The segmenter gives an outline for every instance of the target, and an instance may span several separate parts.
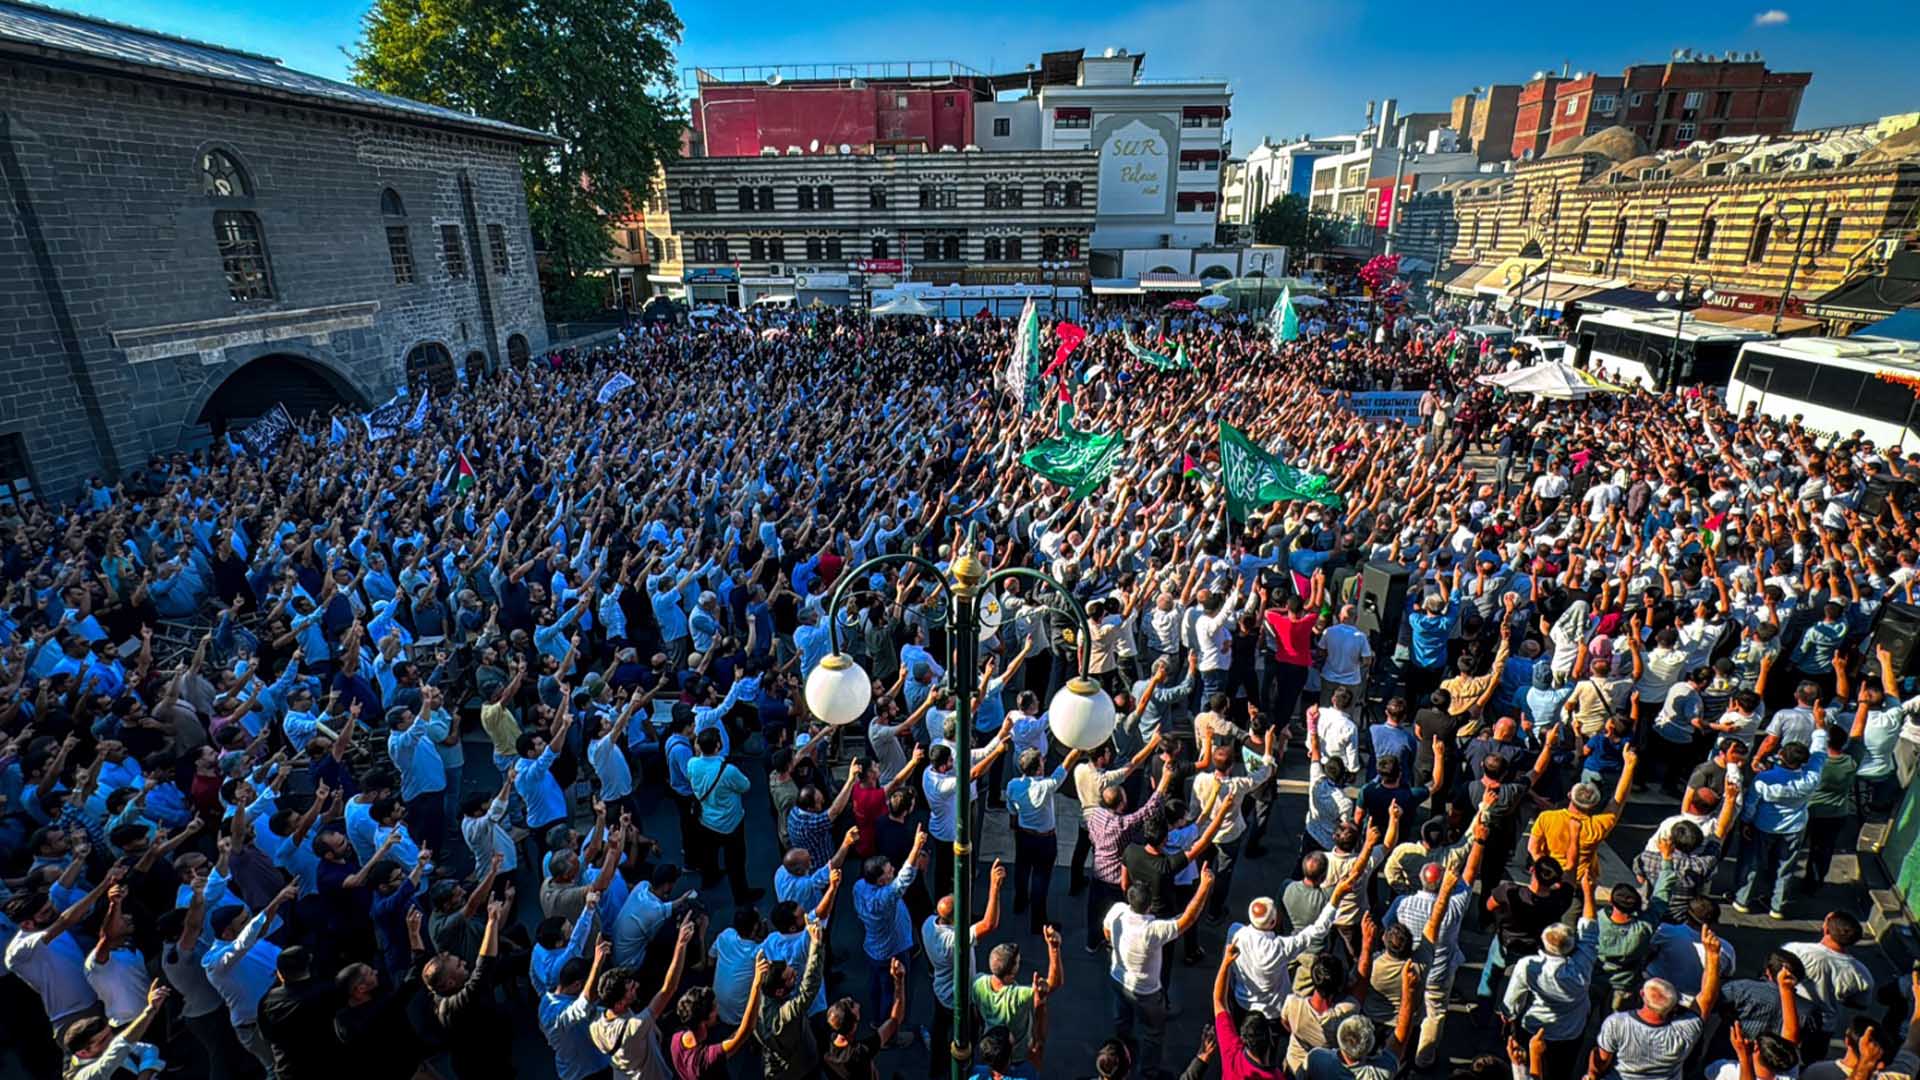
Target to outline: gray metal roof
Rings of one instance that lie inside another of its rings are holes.
[[[0,51],[19,51],[18,46],[60,57],[117,66],[130,66],[192,81],[225,84],[240,91],[279,97],[296,97],[323,106],[481,132],[518,141],[552,142],[552,137],[525,128],[288,69],[275,58],[173,36],[17,0],[0,0]]]

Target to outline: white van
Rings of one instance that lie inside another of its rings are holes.
[[[1530,359],[1537,358],[1539,362],[1550,363],[1573,360],[1574,347],[1568,342],[1561,339],[1531,335],[1526,335],[1513,338],[1513,345],[1526,348]]]

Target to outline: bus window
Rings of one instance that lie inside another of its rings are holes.
[[[1722,387],[1728,383],[1741,342],[1693,342],[1692,372],[1685,381]]]
[[[1851,369],[1826,366],[1818,366],[1814,373],[1808,404],[1841,412],[1853,412],[1866,378],[1863,373]]]
[[[1910,387],[1867,376],[1858,399],[1857,411],[1864,417],[1907,427],[1913,418],[1916,394]]]
[[[1766,390],[1768,397],[1784,397],[1803,402],[1808,401],[1813,381],[1813,365],[1792,358],[1768,356],[1767,363],[1774,371]]]

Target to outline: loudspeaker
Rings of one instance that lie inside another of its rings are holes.
[[[1384,561],[1372,561],[1363,566],[1356,608],[1356,626],[1376,637],[1376,648],[1397,639],[1401,621],[1405,612],[1409,585],[1409,569],[1403,565]]]
[[[1884,511],[1890,500],[1898,504],[1902,491],[1903,484],[1883,472],[1867,477],[1858,512],[1862,518],[1870,520],[1878,518]]]
[[[1574,362],[1574,366],[1581,370],[1589,370],[1591,366],[1591,358],[1597,336],[1593,333],[1579,333]]]
[[[1915,673],[1916,668],[1920,668],[1920,612],[1920,606],[1899,602],[1887,602],[1877,611],[1871,635],[1874,646],[1887,648],[1896,676],[1903,677]]]

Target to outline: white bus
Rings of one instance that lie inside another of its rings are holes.
[[[1725,386],[1740,348],[1750,342],[1769,339],[1769,335],[1758,331],[1741,330],[1684,316],[1677,319],[1673,311],[1635,311],[1614,309],[1586,315],[1578,323],[1577,347],[1590,348],[1589,370],[1610,382],[1631,386],[1636,382],[1650,390],[1699,384]],[[1677,355],[1677,369],[1670,372],[1669,357]]]
[[[1849,437],[1858,430],[1880,447],[1920,442],[1920,415],[1916,411],[1916,394],[1910,386],[1880,378],[1881,373],[1920,377],[1920,344],[1895,339],[1855,338],[1804,338],[1752,343],[1742,349],[1727,389],[1727,406],[1737,417],[1752,409],[1783,424],[1799,418],[1804,428],[1817,435]]]

